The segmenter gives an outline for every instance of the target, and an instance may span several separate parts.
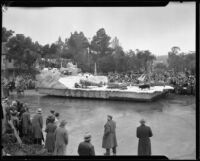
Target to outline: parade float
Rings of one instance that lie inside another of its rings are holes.
[[[70,62],[67,68],[55,69],[57,68],[50,69],[44,68],[41,72],[37,77],[37,84],[36,84],[38,92],[41,94],[55,96],[64,96],[70,98],[93,98],[97,99],[118,100],[130,100],[147,101],[151,101],[163,96],[171,90],[173,90],[173,87],[165,85],[153,86],[150,85],[148,88],[141,88],[140,85],[127,85],[123,83],[110,83],[107,76],[99,76],[95,74],[85,73],[80,73],[81,70],[71,63]]]

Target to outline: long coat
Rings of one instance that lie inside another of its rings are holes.
[[[43,118],[41,114],[35,114],[33,117],[32,122],[33,136],[35,139],[43,139],[43,135],[42,131],[43,125]]]
[[[47,128],[46,126],[45,132],[47,133],[46,137],[45,148],[49,151],[47,152],[52,152],[50,153],[54,152],[55,142],[55,131],[57,127],[54,123],[48,123]]]
[[[115,128],[116,130],[116,123],[113,121],[111,120],[107,122],[104,126],[104,133],[102,145],[103,148],[108,149],[115,147],[117,147],[117,142]]]
[[[137,127],[137,131],[136,134],[137,132],[136,136],[139,138],[138,147],[138,155],[151,155],[151,144],[150,137],[154,136],[153,135],[150,127],[145,125],[140,125],[142,126]]]
[[[22,127],[22,131],[23,135],[26,135],[30,133],[30,128],[31,124],[30,117],[30,113],[26,111],[26,113],[25,111],[22,115],[22,121],[21,119]]]
[[[94,156],[95,154],[94,146],[89,142],[83,141],[85,142],[81,142],[79,145],[78,150],[78,154],[81,156]]]
[[[66,147],[68,143],[68,134],[67,130],[63,127],[58,127],[55,132],[55,147],[54,154],[57,155],[65,155],[66,151]]]

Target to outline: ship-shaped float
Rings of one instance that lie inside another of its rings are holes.
[[[152,101],[167,94],[171,90],[173,90],[173,87],[165,85],[150,85],[150,88],[140,88],[141,85],[128,85],[120,83],[109,83],[108,76],[100,76],[96,74],[85,73],[81,73],[79,68],[71,63],[68,63],[67,68],[60,68],[59,70],[55,68],[51,69],[44,68],[41,72],[37,77],[37,89],[40,94],[55,96],[62,96],[70,98],[82,98],[114,100],[123,100],[146,101]]]

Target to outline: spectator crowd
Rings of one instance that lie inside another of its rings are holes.
[[[149,74],[146,74],[146,75],[143,80],[142,83],[146,83],[152,85],[170,85],[174,87],[174,93],[179,94],[184,94],[195,95],[196,91],[196,77],[187,73],[176,73],[169,71],[168,71],[161,73],[153,72]],[[142,75],[140,74],[131,72],[125,73],[117,73],[111,72],[108,74],[108,78],[109,82],[114,83],[112,82],[119,83],[123,83],[127,85],[137,85],[142,82],[137,79]]]
[[[21,74],[23,75],[18,75],[18,76],[14,78],[14,76],[12,79],[2,78],[1,83],[1,84],[3,88],[3,92],[6,98],[7,97],[8,97],[11,91],[12,93],[15,89],[18,93],[18,91],[23,91],[29,89],[33,89],[35,88],[35,84],[36,82],[32,75],[30,74]]]

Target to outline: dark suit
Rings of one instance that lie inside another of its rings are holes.
[[[151,155],[151,142],[149,137],[152,137],[153,135],[150,127],[145,125],[140,125],[142,126],[137,127],[137,132],[136,136],[139,138],[138,147],[138,155]]]
[[[78,150],[78,154],[81,156],[94,156],[95,154],[94,146],[89,142],[83,141],[85,142],[81,142],[79,145]]]

